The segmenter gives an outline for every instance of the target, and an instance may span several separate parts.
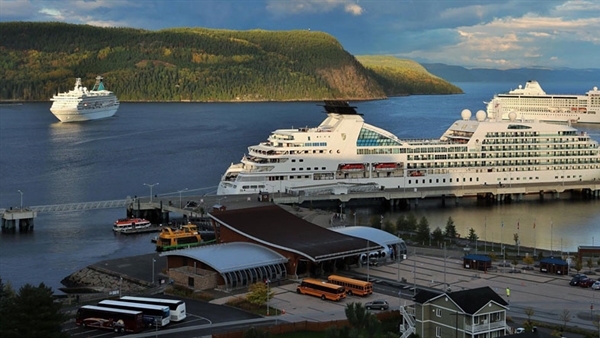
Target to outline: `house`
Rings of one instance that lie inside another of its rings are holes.
[[[486,271],[492,267],[492,260],[489,256],[481,255],[470,254],[463,257],[463,267],[467,269],[472,269],[477,270]]]
[[[403,337],[408,337],[413,332],[422,337],[457,337],[488,338],[504,336],[507,332],[506,314],[508,307],[508,303],[489,287],[482,287],[463,291],[445,293],[422,290],[414,297],[414,306],[400,309],[403,315],[403,323],[400,328]]]
[[[540,272],[552,273],[562,275],[568,275],[568,263],[564,260],[552,257],[548,258],[544,258],[540,260]]]

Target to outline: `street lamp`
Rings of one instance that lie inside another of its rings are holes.
[[[182,207],[182,192],[186,191],[189,189],[187,188],[186,188],[182,190],[177,191],[179,192],[180,206],[179,208],[181,209]]]
[[[20,193],[20,209],[23,209],[23,192],[20,190],[17,191]]]
[[[153,200],[153,188],[154,186],[160,184],[158,183],[152,184],[148,184],[144,183],[143,185],[148,186],[150,189],[150,200],[151,204]]]
[[[154,268],[156,260],[153,257],[152,260],[152,275],[151,282],[153,286],[154,284],[154,278],[155,280],[154,276],[155,274],[154,272]]]

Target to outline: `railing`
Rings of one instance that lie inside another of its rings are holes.
[[[505,327],[506,325],[507,324],[503,321],[497,321],[489,323],[474,325],[465,325],[465,329],[467,332],[478,333],[476,332],[488,331],[496,329]]]
[[[121,208],[126,206],[134,200],[132,199],[126,199],[122,200],[110,200],[106,201],[84,202],[64,204],[51,205],[41,206],[30,206],[26,208],[31,211],[42,212],[63,212],[74,211],[91,210],[100,209],[117,208]],[[6,209],[0,209],[0,214],[6,213]]]

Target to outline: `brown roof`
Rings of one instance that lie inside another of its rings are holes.
[[[298,253],[315,262],[361,254],[381,249],[381,246],[363,239],[338,233],[304,220],[275,205],[269,206],[239,209],[211,213],[210,216],[222,225],[227,227],[245,236],[263,244]]]

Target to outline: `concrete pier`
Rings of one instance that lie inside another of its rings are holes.
[[[34,219],[37,215],[37,212],[27,208],[23,208],[15,209],[11,208],[2,213],[2,221],[1,226],[2,232],[16,232],[18,227],[19,232],[26,232],[33,231],[34,227]]]

